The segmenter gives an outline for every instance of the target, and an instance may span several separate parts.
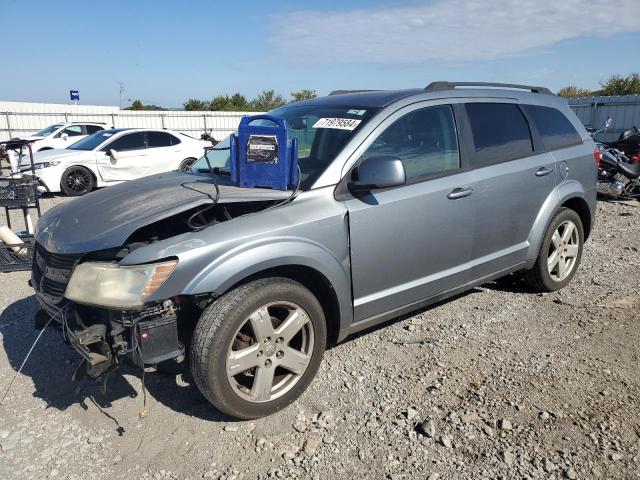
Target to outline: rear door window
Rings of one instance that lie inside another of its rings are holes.
[[[545,148],[549,150],[554,150],[582,143],[582,139],[571,123],[562,112],[554,108],[541,106],[527,105],[524,107],[532,120],[542,139]]]
[[[452,110],[449,104],[419,109],[408,113],[394,122],[377,137],[364,153],[364,158],[389,155],[399,158],[404,166],[408,182],[458,169],[460,168],[460,160],[456,128]]]
[[[102,127],[95,125],[87,125],[85,126],[87,134],[90,135],[99,131],[103,130],[103,127]]]
[[[171,136],[167,133],[163,132],[149,131],[147,134],[148,144],[149,148],[168,147],[172,145],[172,141]]]
[[[523,157],[533,153],[533,145],[529,126],[526,119],[517,105],[505,103],[469,103],[465,105],[471,128],[475,151],[474,162],[476,166],[490,165]]]

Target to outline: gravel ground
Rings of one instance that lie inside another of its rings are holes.
[[[329,350],[314,382],[303,397],[286,410],[265,419],[248,422],[231,422],[210,406],[181,372],[146,375],[146,406],[138,372],[131,370],[114,374],[104,395],[96,385],[70,382],[78,357],[62,344],[57,330],[46,331],[0,408],[0,478],[119,479],[388,478],[392,479],[507,478],[640,478],[640,211],[639,204],[600,203],[596,227],[585,249],[582,265],[572,284],[560,292],[540,296],[510,277],[487,285],[354,338]],[[0,393],[11,381],[37,334],[31,323],[36,306],[26,272],[0,275]],[[45,207],[64,199],[45,199]]]

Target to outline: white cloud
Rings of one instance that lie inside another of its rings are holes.
[[[618,33],[640,31],[640,0],[437,0],[424,5],[376,7],[331,12],[306,10],[280,15],[274,19],[272,36],[277,52],[301,62],[320,63],[372,63],[409,64],[430,61],[463,62],[492,59],[528,53],[564,40],[587,36],[610,36]]]

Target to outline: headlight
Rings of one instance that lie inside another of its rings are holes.
[[[134,266],[121,266],[113,263],[103,262],[88,262],[76,265],[66,289],[65,297],[77,303],[100,306],[109,308],[130,309],[136,309],[141,308],[149,297],[166,281],[177,265],[177,260],[165,262]]]
[[[34,163],[34,169],[39,169],[57,166],[62,162],[60,161],[52,161],[48,162]]]

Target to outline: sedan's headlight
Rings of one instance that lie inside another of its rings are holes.
[[[34,169],[39,169],[57,166],[62,162],[58,160],[54,160],[54,161],[35,163],[34,165]]]
[[[101,262],[88,262],[76,265],[66,289],[65,298],[83,304],[122,309],[137,309],[142,307],[146,301],[166,280],[176,267],[177,260],[144,265],[130,266],[121,266],[115,263]]]

